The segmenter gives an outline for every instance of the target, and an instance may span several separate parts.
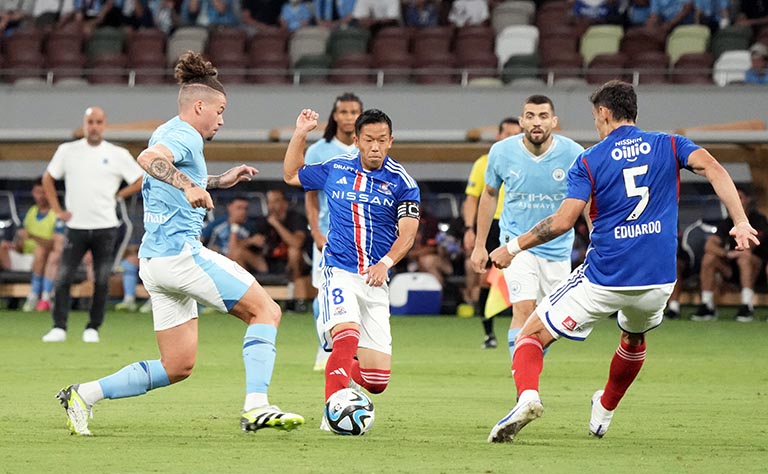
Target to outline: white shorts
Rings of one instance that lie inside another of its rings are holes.
[[[359,347],[367,348],[391,355],[392,351],[392,340],[390,326],[389,288],[386,283],[379,287],[371,287],[365,283],[366,276],[353,273],[334,267],[324,267],[323,271],[324,281],[318,293],[320,312],[316,322],[318,335],[325,350],[330,351],[332,347],[331,329],[341,323],[353,322],[360,325],[360,334]]]
[[[562,337],[580,341],[586,339],[592,330],[595,323],[618,311],[617,323],[620,329],[629,333],[644,333],[660,325],[663,319],[663,311],[674,287],[674,282],[660,287],[641,289],[610,289],[591,283],[583,273],[583,267],[579,266],[572,272],[570,277],[560,285],[537,306],[536,312],[546,327],[555,339]]]
[[[508,287],[510,302],[515,303],[528,300],[540,301],[571,273],[571,263],[569,259],[558,261],[550,261],[534,255],[527,251],[523,251],[514,257],[510,265],[502,271]]]
[[[198,316],[197,303],[228,313],[242,297],[255,280],[253,276],[234,261],[205,247],[200,248],[199,254],[192,254],[188,246],[177,256],[166,257],[140,258],[140,277],[151,298],[154,327],[156,331],[167,329],[178,326]]]
[[[323,282],[323,272],[322,272],[324,263],[323,252],[317,249],[316,245],[313,244],[312,265],[312,283],[313,287],[319,289]]]
[[[20,253],[14,249],[9,249],[10,266],[10,270],[14,271],[18,271],[27,272],[32,271],[32,268],[34,260],[34,253],[25,254],[27,253]]]

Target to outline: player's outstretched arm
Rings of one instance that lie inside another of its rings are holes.
[[[247,181],[251,181],[253,176],[259,173],[257,169],[253,167],[242,164],[228,170],[224,173],[220,175],[208,175],[206,189],[218,188],[230,188],[241,182]]]
[[[734,223],[734,227],[729,233],[736,241],[737,245],[736,250],[741,250],[760,245],[757,236],[757,232],[750,224],[741,203],[736,187],[727,171],[707,150],[700,148],[691,153],[688,158],[688,164],[694,172],[707,178],[718,196],[726,207],[730,216]]]
[[[318,113],[311,109],[303,109],[296,120],[296,127],[287,148],[284,160],[284,181],[288,184],[298,186],[302,186],[298,176],[298,171],[304,164],[304,150],[306,146],[306,142],[307,134],[317,127]]]
[[[177,169],[173,164],[173,155],[168,148],[160,144],[156,144],[141,152],[137,159],[138,164],[151,176],[172,186],[184,192],[185,196],[192,207],[197,208],[213,209],[213,202],[211,196],[206,190],[198,186],[186,175]]]

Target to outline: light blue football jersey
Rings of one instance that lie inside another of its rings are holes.
[[[498,189],[503,182],[505,190],[504,204],[500,221],[500,245],[526,232],[540,221],[557,210],[565,197],[567,172],[577,157],[585,149],[571,139],[553,133],[550,148],[543,155],[537,156],[528,151],[523,142],[524,134],[518,134],[495,143],[489,151],[489,161],[485,176],[486,184]],[[560,261],[570,259],[574,236],[572,229],[559,237],[529,250],[532,254],[551,261]]]
[[[676,277],[677,226],[680,179],[679,170],[688,166],[688,156],[699,147],[684,136],[655,132],[645,132],[634,126],[623,126],[616,129],[603,140],[587,150],[579,157],[569,173],[567,197],[587,201],[592,198],[590,213],[593,224],[590,243],[585,262],[585,274],[591,283],[610,288],[653,288],[674,282]]]
[[[346,145],[334,137],[330,142],[322,139],[309,146],[305,155],[305,164],[311,164],[320,163],[336,156],[347,154],[355,154],[359,150],[353,145]],[[329,229],[329,222],[327,196],[323,190],[318,191],[319,207],[319,213],[318,217],[320,230],[326,236]]]
[[[206,210],[201,208],[192,208],[185,196],[184,192],[145,173],[142,188],[142,195],[144,203],[144,225],[145,231],[139,251],[139,257],[157,257],[178,255],[186,244],[192,248],[193,253],[197,253],[202,244],[199,239]],[[204,141],[200,133],[177,116],[157,128],[149,140],[149,147],[160,143],[172,152],[174,159],[174,166],[191,179],[198,186],[206,189],[207,179],[207,168],[203,154]]]
[[[299,171],[299,178],[305,190],[325,190],[328,200],[330,222],[327,243],[324,250],[325,264],[359,274],[369,266],[378,262],[390,249],[397,237],[397,206],[404,201],[420,202],[420,191],[417,183],[400,164],[388,156],[384,160],[381,168],[373,171],[363,170],[359,153],[338,156],[318,164],[304,165]]]

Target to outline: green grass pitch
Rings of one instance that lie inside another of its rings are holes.
[[[70,472],[75,473],[439,473],[755,473],[768,471],[768,329],[763,310],[754,323],[669,321],[648,335],[648,360],[616,412],[610,431],[602,440],[587,436],[590,395],[604,384],[619,333],[614,320],[601,323],[586,342],[559,341],[546,356],[541,382],[544,416],[523,430],[514,444],[492,445],[485,441],[492,425],[513,406],[515,396],[505,344],[495,350],[481,350],[482,331],[479,320],[450,317],[393,317],[393,377],[386,393],[373,397],[377,417],[372,431],[360,438],[339,437],[319,430],[323,399],[323,376],[311,370],[316,347],[311,315],[286,313],[278,335],[276,368],[270,389],[270,402],[304,415],[308,424],[293,432],[264,431],[246,434],[240,431],[238,422],[244,394],[241,347],[245,326],[233,317],[218,314],[201,316],[198,362],[190,380],[136,398],[102,402],[95,407],[90,438],[69,436],[63,411],[53,396],[65,384],[97,379],[135,361],[158,357],[150,315],[108,313],[100,344],[86,345],[79,340],[86,317],[82,312],[71,313],[69,341],[59,344],[44,344],[39,340],[50,324],[49,314],[0,311],[0,473]],[[508,317],[495,322],[500,341],[505,340]]]

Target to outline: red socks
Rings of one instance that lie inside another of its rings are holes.
[[[356,383],[371,393],[374,394],[382,393],[386,388],[389,382],[391,371],[389,370],[373,369],[360,369],[359,362],[355,360],[353,363],[351,376],[355,383]]]
[[[543,366],[543,348],[539,339],[531,336],[527,336],[517,340],[514,353],[512,368],[518,395],[526,390],[533,390],[538,391],[539,387],[539,379]]]
[[[357,352],[359,340],[359,331],[353,328],[349,328],[340,331],[333,336],[333,346],[331,354],[327,362],[325,372],[325,393],[326,401],[334,392],[348,387],[353,365],[357,362],[353,359]]]
[[[646,351],[646,346],[645,342],[639,346],[631,346],[622,340],[612,359],[609,371],[609,377],[601,399],[601,403],[606,410],[614,410],[617,406],[628,388],[632,384],[639,372],[645,359]]]

